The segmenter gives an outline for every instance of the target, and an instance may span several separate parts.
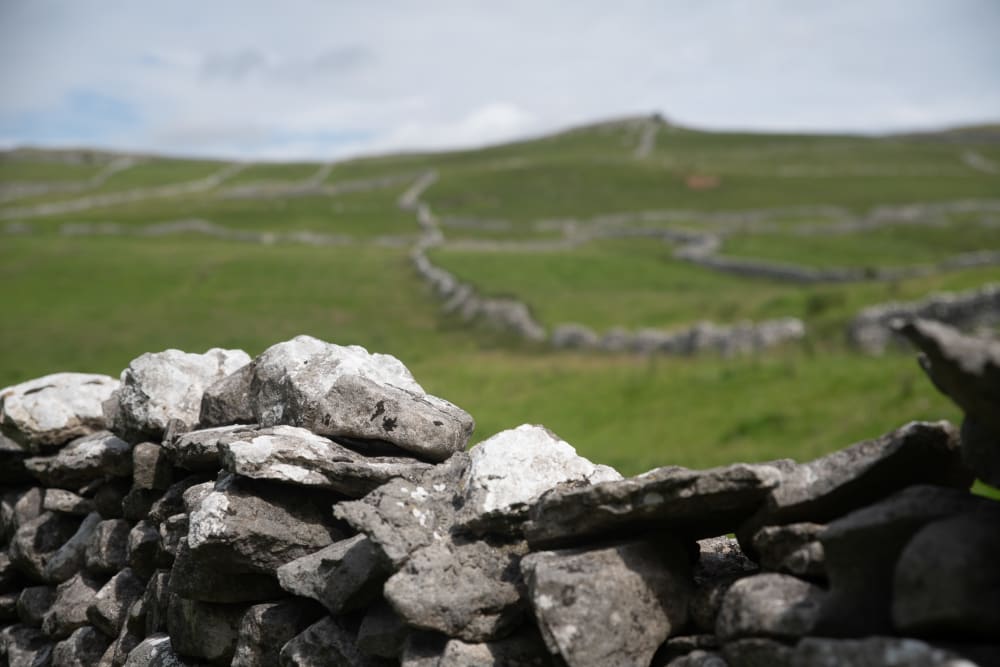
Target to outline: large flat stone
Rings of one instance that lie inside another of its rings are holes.
[[[0,389],[0,427],[6,434],[33,452],[60,446],[71,440],[106,428],[102,405],[119,386],[118,380],[105,375],[74,373],[57,373]]]
[[[634,531],[640,524],[657,524],[669,526],[672,531],[697,539],[731,532],[755,510],[757,506],[779,482],[782,473],[772,465],[735,464],[730,466],[699,471],[678,467],[659,468],[635,477],[588,486],[554,490],[544,495],[531,510],[531,519],[525,526],[525,535],[533,548],[556,546]]]
[[[378,548],[364,535],[358,535],[335,543],[316,552],[282,565],[277,571],[278,580],[283,589],[295,595],[313,599],[323,604],[331,614],[337,614],[366,605],[381,593],[382,585],[391,572],[389,562]]]
[[[132,470],[131,446],[108,431],[101,431],[77,439],[64,446],[56,455],[30,458],[25,461],[25,466],[33,476],[46,486],[63,488],[75,491],[97,480],[131,476]]]
[[[820,587],[788,575],[765,573],[742,578],[732,584],[725,595],[716,624],[716,633],[720,640],[725,642],[748,637],[760,637],[793,640],[810,634],[817,624],[826,593]]]
[[[226,440],[219,443],[222,466],[227,470],[244,477],[329,489],[351,498],[360,498],[394,477],[412,481],[431,465],[413,459],[393,457],[368,457],[305,429],[291,426],[276,426],[257,430],[252,435],[246,432],[240,433],[240,439]]]

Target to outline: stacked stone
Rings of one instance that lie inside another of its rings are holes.
[[[0,545],[0,665],[20,666],[320,665],[438,667],[489,665],[674,665],[996,665],[1000,622],[999,503],[968,493],[973,474],[996,484],[1000,349],[914,322],[909,333],[924,343],[931,377],[968,412],[961,436],[947,422],[919,422],[804,464],[787,460],[698,470],[666,466],[629,479],[578,456],[571,446],[542,427],[526,425],[497,434],[465,452],[474,424],[467,412],[424,391],[396,358],[301,337],[273,346],[252,361],[241,351],[212,350],[202,356],[171,351],[139,356],[115,379],[62,373],[1,391],[0,420],[11,440],[0,441]]]

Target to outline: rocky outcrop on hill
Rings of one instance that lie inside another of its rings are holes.
[[[494,435],[466,451],[474,423],[459,407],[426,393],[398,359],[303,336],[273,346],[254,359],[237,350],[211,350],[203,355],[169,351],[138,357],[115,379],[61,373],[0,391],[0,414],[12,439],[0,439],[0,663],[11,667],[217,665],[289,666],[666,665],[997,665],[1000,571],[995,560],[1000,503],[968,492],[974,474],[996,485],[1000,430],[995,422],[1000,386],[997,344],[961,336],[939,325],[916,320],[903,329],[926,353],[924,365],[936,385],[967,412],[961,433],[946,422],[917,422],[807,463],[781,460],[696,471],[671,465],[630,478],[580,457],[570,445],[543,427],[526,425]]]

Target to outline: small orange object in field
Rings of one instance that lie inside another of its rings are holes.
[[[717,188],[720,184],[720,180],[718,176],[703,174],[691,174],[685,177],[685,183],[688,188],[694,190],[707,190]]]

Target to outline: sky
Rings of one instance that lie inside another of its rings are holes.
[[[571,0],[486,2],[437,0],[169,0],[0,0],[0,146],[72,146],[253,160],[326,159],[395,151],[479,146],[617,117],[659,113],[675,123],[710,129],[885,133],[1000,120],[1000,0]]]

